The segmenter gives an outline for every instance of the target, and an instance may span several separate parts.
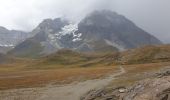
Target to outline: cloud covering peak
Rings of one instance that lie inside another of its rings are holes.
[[[18,29],[28,31],[30,31],[38,25],[43,19],[50,18],[64,17],[69,19],[73,21],[78,21],[93,10],[108,9],[115,11],[125,16],[134,22],[140,27],[158,37],[162,40],[170,43],[169,39],[170,37],[170,11],[169,13],[170,5],[169,7],[170,1],[168,0],[0,0],[0,26],[2,26],[6,27],[10,29]]]

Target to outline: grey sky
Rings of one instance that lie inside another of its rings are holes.
[[[77,21],[84,17],[86,14],[94,10],[103,9],[109,9],[117,12],[123,15],[124,15],[135,23],[140,27],[162,40],[162,41],[170,43],[170,0],[0,0],[0,26],[3,26],[8,28],[9,29],[19,29],[29,31],[36,27],[36,25],[42,21],[43,19],[47,18],[66,17],[74,21]]]

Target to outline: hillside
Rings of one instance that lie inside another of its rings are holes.
[[[62,49],[57,52],[47,56],[39,58],[37,62],[32,64],[33,65],[29,65],[28,68],[38,69],[42,69],[57,68],[61,68],[78,67],[94,67],[107,66],[112,65],[114,60],[118,58],[115,56],[119,54],[116,52],[100,53],[83,53],[77,52],[70,50],[66,49]],[[113,57],[114,56],[116,57]]]
[[[91,67],[102,66],[121,65],[136,64],[153,63],[166,62],[170,61],[170,45],[160,45],[158,46],[145,46],[140,48],[129,50],[122,52],[109,52],[103,53],[99,52],[87,53],[76,52],[71,50],[65,49],[60,50],[57,52],[47,56],[39,58],[39,61],[28,67],[41,69],[52,68],[60,68],[65,67],[63,68],[72,67]]]
[[[66,49],[62,49],[56,52],[49,55],[33,59],[32,60],[32,55],[27,55],[27,57],[30,56],[31,58],[25,58],[27,59],[22,58],[14,57],[7,55],[1,55],[0,59],[2,64],[3,62],[9,63],[10,61],[14,62],[18,65],[20,65],[20,63],[24,65],[24,69],[49,69],[62,68],[83,67],[100,67],[104,66],[123,65],[135,64],[154,63],[169,62],[170,60],[170,45],[160,45],[158,46],[146,46],[138,48],[125,51],[121,52],[114,51],[104,52],[87,52],[81,53],[83,52],[77,52],[72,50]],[[34,52],[29,52],[32,54],[35,52],[33,51]],[[27,50],[24,51],[27,52]],[[23,63],[26,62],[25,64]]]
[[[6,66],[10,65],[9,68],[12,68],[13,66],[16,67],[21,64],[26,65],[27,62],[34,61],[32,59],[28,59],[18,58],[10,55],[2,54],[0,52],[0,70],[2,68],[2,64],[4,66],[8,65]],[[8,68],[8,67],[7,66],[7,68]]]
[[[8,57],[3,54],[0,54],[0,64],[7,62],[9,60]]]
[[[131,64],[146,63],[155,62],[170,61],[170,45],[161,45],[157,46],[146,46],[139,48],[130,50],[123,52],[122,51],[121,58],[121,62],[125,64]]]

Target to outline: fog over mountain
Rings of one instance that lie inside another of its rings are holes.
[[[76,22],[83,18],[88,13],[89,13],[94,10],[105,9],[109,9],[113,11],[115,11],[125,16],[139,26],[148,32],[154,35],[163,41],[167,43],[170,43],[170,27],[169,29],[170,23],[170,11],[169,13],[170,5],[169,7],[170,1],[168,0],[0,0],[0,26],[3,26],[9,29],[19,29],[27,31],[31,31],[34,28],[44,19],[49,18],[66,17]]]
[[[88,15],[77,24],[69,22],[68,20],[65,20],[61,18],[57,18],[53,20],[51,19],[47,19],[40,23],[30,34],[34,34],[32,36],[21,43],[15,46],[16,47],[7,53],[10,54],[21,57],[29,57],[27,56],[35,57],[47,55],[54,53],[62,49],[69,49],[80,52],[101,52],[126,51],[124,50],[140,47],[146,45],[159,45],[163,43],[158,39],[152,35],[143,30],[137,26],[131,21],[129,20],[125,17],[109,10],[102,10],[98,11],[94,11]],[[34,54],[33,56],[31,55]]]

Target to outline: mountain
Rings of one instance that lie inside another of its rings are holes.
[[[29,34],[28,33],[16,30],[9,30],[3,27],[0,27],[0,53],[5,53],[13,48],[18,44],[22,42],[27,38],[29,37]]]
[[[111,11],[103,10],[101,11],[95,11],[88,15],[77,24],[72,23],[67,20],[61,18],[57,18],[53,20],[51,19],[47,19],[45,20],[36,27],[31,33],[33,36],[18,45],[11,51],[8,53],[18,56],[26,57],[29,56],[34,56],[47,55],[55,52],[59,50],[64,48],[67,49],[71,49],[76,51],[87,52],[95,51],[99,52],[114,51],[123,51],[130,48],[134,48],[146,45],[154,45],[161,44],[161,41],[160,41],[155,37],[146,32],[138,27],[132,22],[123,16]]]
[[[34,57],[38,56],[42,54],[49,54],[53,52],[55,52],[61,48],[59,44],[59,40],[57,40],[56,36],[61,33],[61,32],[66,25],[68,25],[68,22],[59,18],[57,18],[53,20],[51,19],[46,19],[37,26],[30,34],[34,35],[32,37],[27,39],[18,45],[11,51],[10,50],[9,54],[12,54],[23,57]]]
[[[134,48],[139,47],[145,45],[157,44],[161,44],[161,42],[156,38],[138,27],[132,22],[123,16],[111,11],[104,10],[102,11],[96,11],[89,15],[79,23],[79,32],[84,33],[83,36],[83,37],[88,40],[85,41],[95,41],[93,40],[99,41],[103,40],[104,41],[108,44],[112,45],[112,46],[117,48],[120,50],[122,50],[130,48]]]

